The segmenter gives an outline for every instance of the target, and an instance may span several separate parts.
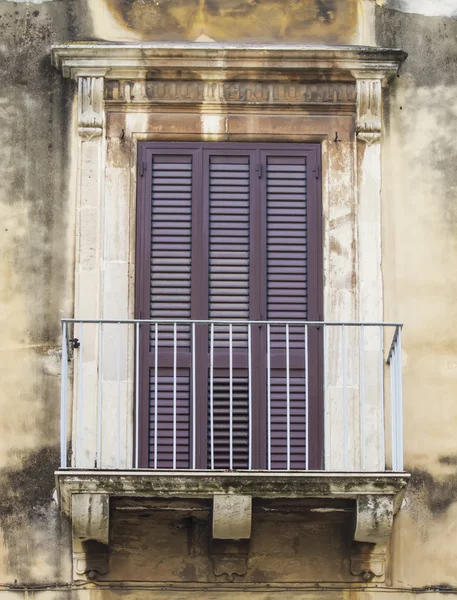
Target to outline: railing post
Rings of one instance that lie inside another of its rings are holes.
[[[159,331],[158,324],[156,321],[155,326],[155,330],[154,349],[155,353],[154,360],[154,406],[155,410],[154,421],[154,468],[157,469],[158,457],[158,391],[158,356],[159,346],[158,342],[159,338]]]
[[[361,466],[363,472],[366,468],[366,445],[365,422],[365,349],[364,328],[363,324],[360,329],[360,342],[359,340],[360,348],[360,424],[361,438],[360,442],[361,448]]]
[[[386,467],[385,452],[385,404],[384,381],[384,347],[383,342],[384,332],[382,324],[379,328],[379,334],[380,338],[379,349],[380,356],[379,361],[379,366],[380,374],[379,372],[380,382],[380,411],[381,419],[380,417],[381,437],[381,463],[383,471]]]
[[[78,376],[78,393],[76,435],[76,449],[75,456],[76,454],[75,467],[81,466],[82,439],[83,409],[83,398],[82,394],[83,390],[83,346],[84,342],[83,323],[81,320],[79,323],[80,328],[79,335],[79,356],[78,367],[79,371]]]
[[[97,430],[96,437],[97,435],[96,446],[97,449],[96,454],[96,463],[98,468],[102,468],[102,462],[101,458],[102,448],[102,361],[103,351],[102,347],[103,343],[103,325],[101,320],[98,325],[98,344],[97,379]]]
[[[210,326],[210,457],[211,469],[214,470],[214,322],[212,322]]]
[[[67,324],[64,320],[62,323],[62,342],[61,365],[61,412],[60,416],[61,428],[61,468],[67,468],[67,422],[68,414],[67,416],[68,395],[67,397],[68,389],[68,357]]]
[[[391,419],[391,440],[392,470],[396,472],[397,468],[396,462],[397,460],[396,437],[396,389],[395,358],[396,335],[395,331],[395,339],[391,349],[389,365],[390,365],[390,377],[391,397],[390,401]]]
[[[271,332],[270,325],[268,322],[267,327],[267,469],[271,471]]]
[[[398,347],[397,366],[397,395],[396,393],[397,401],[397,430],[398,434],[397,445],[397,471],[403,471],[403,424],[402,379],[402,327],[399,325],[397,340]]]
[[[192,469],[196,469],[196,342],[195,338],[196,334],[196,328],[195,323],[192,323],[191,328],[191,338],[192,342],[191,351],[191,367],[192,371],[191,375],[192,383]]]
[[[342,328],[342,375],[343,397],[343,449],[344,471],[347,471],[348,463],[348,448],[347,415],[347,401],[346,378],[346,335],[345,326],[343,323]]]
[[[330,421],[328,385],[327,381],[328,373],[328,363],[327,365],[328,357],[328,336],[327,327],[324,323],[323,328],[323,383],[324,425],[324,470],[330,470]]]
[[[140,355],[139,351],[140,343],[140,323],[136,321],[135,328],[135,468],[139,468],[139,365]]]
[[[117,327],[117,423],[116,458],[117,468],[120,468],[121,459],[120,458],[121,429],[121,324],[122,323],[118,322]]]

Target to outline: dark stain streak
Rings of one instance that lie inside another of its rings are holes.
[[[439,479],[432,476],[429,472],[419,469],[413,469],[411,472],[411,478],[409,486],[408,496],[413,497],[417,495],[423,497],[429,510],[433,515],[438,517],[446,513],[450,506],[457,501],[457,472]]]
[[[457,466],[457,454],[453,454],[455,455],[444,455],[440,457],[439,456],[439,460],[440,464],[448,466]]]
[[[47,446],[23,456],[21,466],[14,468],[4,468],[0,473],[0,524],[7,549],[9,569],[23,582],[31,580],[30,573],[32,558],[36,556],[54,560],[54,576],[57,581],[60,577],[60,561],[68,548],[68,524],[60,515],[57,505],[52,499],[55,486],[54,473],[59,463],[59,447]],[[49,543],[52,538],[53,544]]]

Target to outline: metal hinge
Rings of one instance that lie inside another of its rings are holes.
[[[140,176],[143,177],[147,167],[145,160],[141,163]]]
[[[315,174],[315,178],[318,179],[320,179],[320,165],[316,165],[316,167],[312,170]]]

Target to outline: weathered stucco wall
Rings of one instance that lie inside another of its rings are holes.
[[[385,317],[404,321],[405,467],[414,474],[405,505],[399,516],[394,547],[394,577],[397,582],[419,585],[446,583],[457,585],[455,532],[457,524],[457,452],[455,432],[457,417],[455,400],[457,381],[457,338],[454,325],[457,320],[457,231],[456,226],[457,148],[454,142],[457,132],[457,19],[446,16],[425,16],[417,13],[451,15],[457,8],[453,3],[391,1],[398,10],[379,7],[377,11],[377,41],[381,45],[402,47],[409,55],[394,86],[386,97],[386,137],[383,150],[383,246]]]
[[[61,518],[53,498],[53,472],[58,463],[59,349],[59,318],[73,311],[73,290],[75,149],[71,147],[74,85],[50,66],[49,45],[70,40],[145,40],[288,41],[331,44],[374,43],[375,11],[377,44],[404,48],[410,55],[399,78],[386,94],[386,134],[383,147],[383,263],[385,318],[405,321],[405,436],[406,468],[413,471],[413,480],[395,528],[390,578],[395,590],[382,596],[398,597],[402,588],[432,585],[457,586],[455,531],[457,520],[457,453],[455,442],[457,371],[457,339],[455,335],[457,283],[456,176],[457,23],[450,1],[419,1],[329,0],[187,1],[54,0],[29,2],[0,1],[1,53],[0,112],[3,136],[0,155],[0,584],[61,584],[59,592],[41,592],[39,598],[71,596],[101,598],[119,597],[120,591],[75,592],[65,586],[71,575],[70,545],[67,522]],[[344,507],[339,514],[301,525],[280,523],[283,517],[262,519],[256,533],[254,559],[259,563],[256,582],[267,568],[269,580],[296,584],[304,581],[339,582],[350,551],[342,537],[349,525]],[[197,560],[191,522],[139,511],[136,527],[126,527],[132,511],[118,512],[124,516],[114,519],[113,579],[142,579],[150,581],[191,578],[195,575],[166,564],[177,547],[166,540],[179,538],[188,565],[196,559],[202,581],[206,579],[207,557]],[[160,583],[158,591],[126,591],[121,594],[132,598],[171,597]],[[286,592],[283,586],[280,598],[316,597],[318,592]],[[323,592],[326,598],[373,596],[356,592]],[[207,599],[233,597],[232,592],[209,590]],[[252,595],[239,587],[240,597]],[[144,558],[156,541],[158,547]],[[203,591],[186,593],[189,598]],[[264,599],[277,595],[265,592]]]
[[[0,525],[2,532],[0,551],[0,582],[54,581],[68,572],[64,559],[68,559],[67,529],[52,498],[54,487],[53,471],[58,461],[58,425],[60,317],[72,311],[72,263],[73,253],[69,134],[72,105],[72,87],[50,64],[49,45],[62,40],[90,36],[90,22],[83,2],[14,3],[1,1],[0,6],[0,72],[1,76],[0,115],[2,134],[0,149],[0,497]]]

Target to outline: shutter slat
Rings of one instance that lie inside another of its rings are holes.
[[[304,157],[271,157],[267,158],[267,308],[269,319],[306,320],[308,316],[307,305],[307,212],[306,163]],[[290,369],[290,469],[306,469],[306,430],[305,397],[304,327],[289,327],[289,348],[303,356],[303,369]],[[286,369],[273,369],[271,383],[271,469],[287,469],[287,406]],[[271,326],[271,349],[278,355],[282,356],[285,364],[286,341],[285,327]]]
[[[191,310],[191,280],[192,216],[192,157],[188,155],[163,155],[157,154],[152,157],[151,204],[151,266],[150,289],[150,318],[185,319],[190,318]],[[159,338],[162,345],[173,346],[173,328],[160,329]],[[180,329],[177,336],[180,349],[189,346],[189,332]],[[150,347],[154,348],[154,327],[150,329]]]

